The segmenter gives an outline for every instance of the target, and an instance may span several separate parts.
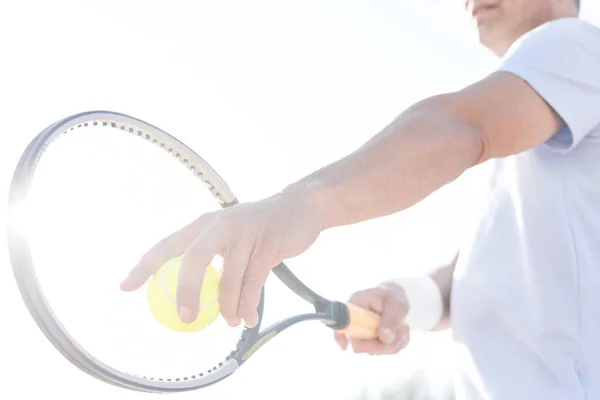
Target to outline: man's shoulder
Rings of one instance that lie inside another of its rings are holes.
[[[522,36],[525,38],[530,37],[535,37],[545,35],[565,35],[569,37],[575,37],[578,35],[587,35],[596,36],[600,35],[600,27],[597,26],[579,18],[572,17],[568,18],[560,18],[544,23]]]
[[[578,18],[563,18],[546,23],[531,31],[514,43],[505,56],[498,70],[516,75],[528,84],[565,122],[567,130],[557,134],[546,143],[563,152],[572,150],[600,124],[600,28]]]
[[[563,18],[560,18],[547,22],[541,26],[536,29],[544,29],[544,27],[565,27],[562,29],[587,29],[596,30],[600,29],[599,27],[587,21],[577,17],[567,17]]]
[[[504,60],[511,58],[514,54],[520,51],[534,51],[554,53],[566,51],[579,51],[584,50],[589,53],[596,54],[600,59],[600,27],[578,18],[559,18],[545,23],[524,34],[517,40],[513,44],[504,56]]]

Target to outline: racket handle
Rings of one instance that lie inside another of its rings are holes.
[[[365,340],[375,339],[378,338],[378,329],[381,319],[380,315],[372,311],[364,309],[350,303],[346,303],[349,315],[349,321],[347,327],[336,332],[352,337]],[[409,334],[409,329],[408,325],[404,324],[399,328]]]

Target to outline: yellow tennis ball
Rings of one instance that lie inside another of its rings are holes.
[[[147,299],[150,310],[155,319],[165,327],[173,331],[180,332],[195,332],[205,328],[212,324],[217,318],[219,314],[219,287],[220,275],[216,268],[210,265],[206,268],[203,284],[200,293],[200,311],[197,318],[193,323],[187,324],[181,321],[178,315],[176,301],[176,295],[178,279],[181,261],[181,257],[177,257],[165,263],[149,281],[147,287]]]

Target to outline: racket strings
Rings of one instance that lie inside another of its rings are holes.
[[[214,376],[231,367],[228,363],[243,350],[254,334],[254,330],[229,327],[221,317],[202,331],[190,334],[181,334],[168,331],[153,320],[146,303],[144,287],[135,293],[119,292],[118,284],[143,253],[160,238],[206,211],[217,209],[226,203],[215,177],[202,166],[192,152],[176,141],[171,142],[142,127],[108,118],[78,123],[64,128],[42,146],[32,182],[34,187],[29,195],[35,207],[33,232],[30,236],[35,280],[39,280],[46,300],[53,313],[42,318],[55,318],[78,346],[78,350],[88,354],[106,368],[114,369],[120,373],[154,382],[189,382]]]
[[[129,125],[115,121],[99,120],[92,121],[75,124],[61,134],[64,135],[81,128],[94,127],[102,126],[103,127],[108,127],[126,132],[139,138],[151,143],[165,152],[178,161],[197,177],[206,188],[210,191],[217,201],[223,205],[228,205],[227,201],[223,199],[221,194],[211,180],[205,176],[200,166],[189,162],[189,158],[182,158],[182,154],[173,147],[161,140],[154,138],[152,134],[132,125]],[[50,141],[46,146],[51,145]]]

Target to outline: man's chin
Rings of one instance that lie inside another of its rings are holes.
[[[496,40],[498,39],[492,35],[482,34],[480,30],[479,35],[479,41],[482,46],[494,54],[499,57],[503,56],[507,50],[506,46],[503,45],[504,42],[500,40]]]
[[[493,46],[494,42],[493,37],[487,30],[483,29],[478,29],[478,36],[480,44],[484,46],[485,47],[489,47]]]
[[[478,23],[477,28],[478,34],[481,42],[484,43],[488,42],[493,39],[496,30],[492,23]]]

